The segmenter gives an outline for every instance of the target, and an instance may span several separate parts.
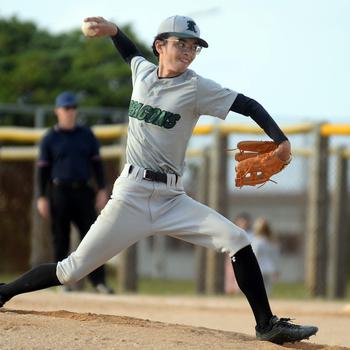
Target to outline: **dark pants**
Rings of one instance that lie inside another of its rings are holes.
[[[53,239],[54,253],[55,261],[58,262],[66,258],[69,252],[70,240],[70,227],[71,223],[75,224],[82,239],[96,219],[97,215],[95,208],[95,194],[92,188],[84,184],[74,184],[70,185],[66,184],[53,184],[51,188],[50,204],[51,212],[51,227]],[[94,286],[100,283],[105,283],[105,270],[103,265],[90,273],[88,277]]]

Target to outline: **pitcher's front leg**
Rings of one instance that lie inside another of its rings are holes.
[[[62,284],[67,284],[76,282],[126,248],[151,234],[151,225],[149,216],[128,202],[115,198],[109,201],[78,247],[76,251],[62,261],[58,263],[57,272],[57,276]]]

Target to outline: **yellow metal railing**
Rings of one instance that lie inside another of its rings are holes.
[[[35,144],[40,141],[47,129],[30,128],[24,127],[0,127],[0,142],[23,143]],[[223,135],[238,134],[265,134],[261,127],[244,124],[229,124],[223,123],[218,125],[199,125],[194,130],[193,135],[208,135],[217,131]],[[34,160],[38,155],[38,148],[34,146],[13,146],[11,147],[0,147],[0,160],[8,161],[9,160]],[[102,141],[116,140],[119,139],[127,134],[127,124],[120,124],[118,125],[101,125],[92,127],[97,138]],[[350,135],[350,124],[327,124],[320,125],[320,134],[326,137],[338,135]],[[281,128],[287,135],[308,133],[314,130],[316,124],[308,123],[303,123]],[[121,155],[122,150],[121,146],[113,145],[101,147],[101,154],[105,159],[117,157]],[[293,155],[310,156],[312,152],[306,149],[293,149]],[[191,157],[199,156],[201,150],[189,150],[187,156]],[[350,149],[344,151],[344,157],[350,160]]]
[[[325,136],[340,135],[350,135],[350,124],[323,124],[321,127],[321,135]]]
[[[40,140],[47,129],[40,129],[21,127],[0,127],[0,141],[7,142],[30,143],[36,143]],[[265,134],[261,127],[244,124],[221,124],[219,125],[200,125],[195,128],[193,134],[196,135],[207,135],[213,133],[215,129],[226,135],[234,133]],[[127,133],[127,125],[123,124],[123,125],[94,126],[92,129],[99,140],[112,140],[120,138]],[[321,133],[323,136],[342,135],[350,135],[350,124],[323,124],[321,127]],[[298,134],[311,132],[315,125],[311,123],[303,123],[282,128],[286,134]]]
[[[40,141],[47,129],[43,128],[12,127],[0,127],[0,141],[10,142],[27,143],[36,143]],[[127,126],[119,124],[120,125],[97,126],[91,127],[98,139],[103,140],[110,140],[117,139],[126,134],[127,130]]]

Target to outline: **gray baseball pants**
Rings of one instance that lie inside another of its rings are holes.
[[[181,180],[173,174],[167,174],[167,183],[149,181],[142,178],[144,169],[134,166],[130,173],[130,164],[126,164],[121,174],[115,182],[111,198],[76,250],[57,265],[57,276],[62,285],[76,282],[126,248],[140,240],[152,235],[168,235],[204,247],[227,253],[231,256],[244,247],[250,244],[246,232],[212,209],[194,200],[185,193]]]

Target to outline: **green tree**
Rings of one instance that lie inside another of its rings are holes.
[[[0,18],[0,103],[11,103],[52,104],[56,95],[63,90],[71,90],[77,92],[81,99],[81,103],[86,106],[110,106],[127,107],[131,96],[131,82],[130,67],[122,60],[112,42],[109,38],[86,39],[78,29],[63,34],[55,35],[40,29],[33,22],[21,21],[14,16],[8,19]],[[152,59],[152,51],[136,39],[131,27],[127,26],[121,29],[132,39],[147,58]]]

